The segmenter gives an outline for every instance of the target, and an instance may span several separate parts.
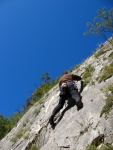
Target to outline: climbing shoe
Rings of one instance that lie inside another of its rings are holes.
[[[80,101],[79,101],[75,104],[77,105],[77,109],[78,111],[83,108],[83,103]]]
[[[54,117],[52,115],[49,119],[49,122],[52,128],[54,128],[56,125],[56,123],[54,123]]]

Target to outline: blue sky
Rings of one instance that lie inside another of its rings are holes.
[[[104,40],[95,36],[88,35],[83,37],[83,33],[87,30],[86,25],[87,22],[92,22],[95,16],[97,16],[97,10],[98,10],[104,7],[109,10],[113,5],[112,0],[70,0],[31,0],[2,0],[0,3],[0,113],[4,115],[4,116],[8,116],[12,114],[26,102],[26,98],[30,97],[36,86],[40,84],[40,76],[45,72],[49,72],[51,78],[55,78],[60,75],[63,70],[69,69],[77,64],[79,64],[91,54]]]

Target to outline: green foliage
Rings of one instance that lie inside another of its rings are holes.
[[[2,139],[11,129],[10,122],[7,118],[0,114],[0,139]]]
[[[89,145],[87,148],[87,150],[97,150],[96,146],[94,145]]]
[[[15,136],[10,140],[13,142],[15,142],[23,136],[23,128],[19,129],[19,130]]]
[[[7,118],[2,115],[0,115],[0,139],[2,139],[7,133],[11,131],[11,129],[15,126],[22,116],[22,113],[16,112],[15,113]]]
[[[26,100],[25,111],[24,109],[25,113],[30,107],[31,109],[31,105],[32,106],[37,102],[39,102],[41,105],[42,101],[42,97],[53,87],[58,83],[58,78],[55,80],[51,80],[50,76],[49,78],[49,73],[48,72],[44,72],[46,73],[42,74],[41,78],[40,76],[41,82],[40,86],[38,86],[38,88],[33,91],[35,92],[33,92],[31,97],[27,98]]]
[[[105,66],[103,71],[100,77],[99,82],[99,83],[106,80],[107,79],[113,76],[113,64],[112,62],[109,66]]]
[[[37,109],[34,111],[35,116],[36,116],[40,113],[41,107]]]
[[[109,145],[105,145],[101,148],[99,149],[103,150],[113,150],[113,146]],[[89,145],[87,148],[87,150],[98,150],[98,148],[94,145]]]
[[[90,79],[93,72],[95,70],[93,66],[89,65],[89,66],[85,68],[85,71],[82,77],[83,77],[84,81],[84,88],[90,81]]]
[[[60,78],[58,78],[55,80],[51,80],[51,78],[50,78],[48,73],[46,73],[41,76],[41,80],[43,81],[41,85],[35,90],[34,91],[32,96],[33,98],[32,97],[32,102],[34,102],[34,103],[40,100],[44,95],[45,94],[53,87],[58,83],[58,79]]]
[[[16,112],[12,115],[8,117],[10,118],[7,119],[9,119],[11,128],[13,128],[17,123],[23,115],[22,111],[20,114],[20,112]]]
[[[28,139],[29,137],[29,132],[27,132],[24,136],[23,135],[24,139]]]
[[[32,144],[32,146],[26,150],[39,150],[39,147],[34,144]]]
[[[102,8],[102,10],[98,10],[98,16],[94,18],[93,24],[89,22],[90,23],[87,23],[88,28],[89,26],[89,30],[88,30],[83,34],[85,35],[90,34],[94,35],[98,35],[102,36],[106,41],[107,39],[107,34],[106,36],[107,31],[109,33],[113,33],[113,8],[112,8],[108,11],[107,12],[105,8]],[[109,42],[111,43],[110,40]]]
[[[107,146],[106,146],[102,149],[105,150],[113,150],[113,146],[109,145]]]
[[[110,84],[107,88],[103,89],[104,94],[105,92],[106,99],[105,100],[106,104],[105,105],[102,109],[100,116],[100,118],[103,114],[108,115],[111,109],[112,109],[113,103],[113,84]]]
[[[51,81],[50,76],[49,78],[49,74],[50,73],[46,72],[43,74],[42,75],[40,78],[43,84],[44,83],[47,84],[45,83],[49,84]]]
[[[106,52],[107,51],[100,50],[94,54],[95,58],[97,58]]]
[[[87,86],[88,83],[90,83],[90,78],[85,78],[84,81],[83,87]]]
[[[103,54],[111,50],[112,49],[104,50],[100,49],[98,52],[94,53],[95,58],[97,58]]]
[[[20,109],[19,109],[12,115],[7,118],[2,115],[0,115],[0,139],[2,139],[7,133],[11,131],[11,130],[18,122],[21,118],[31,106],[33,106],[38,100],[41,104],[42,103],[41,99],[44,95],[47,92],[58,83],[58,78],[55,80],[51,80],[50,76],[49,78],[49,73],[45,72],[47,73],[42,74],[41,78],[40,76],[41,81],[41,85],[35,90],[34,91],[32,95],[31,97],[30,95],[30,97],[26,99],[26,104]],[[21,129],[18,134],[14,136],[12,140],[15,141],[21,137],[25,132],[26,131]],[[38,116],[38,112],[39,113],[41,108],[40,108],[34,112],[36,116],[37,114]],[[30,133],[26,133],[24,136],[24,138],[27,138],[29,134]],[[23,125],[24,128],[26,126],[26,122],[24,122]]]
[[[85,71],[83,75],[83,78],[87,78],[91,77],[93,71],[95,70],[93,66],[89,65],[89,66],[85,68]]]
[[[15,142],[22,137],[25,139],[27,139],[29,135],[29,132],[26,132],[30,129],[26,128],[20,128],[17,133],[18,134],[14,135],[14,137],[10,140],[13,142]]]

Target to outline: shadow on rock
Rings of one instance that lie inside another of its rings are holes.
[[[64,115],[67,110],[68,112],[68,110],[76,105],[76,102],[71,98],[67,100],[67,106],[62,112],[57,122],[55,123],[58,124],[60,122]],[[81,106],[78,107],[77,105],[77,109],[78,111],[83,108],[83,104],[81,100],[82,98],[82,96],[80,96],[80,100]]]

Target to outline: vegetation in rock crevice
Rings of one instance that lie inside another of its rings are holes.
[[[95,69],[92,65],[88,65],[85,69],[84,73],[82,77],[84,80],[84,87],[91,81],[91,77],[93,72]]]
[[[34,144],[34,146],[33,144],[29,150],[39,150],[39,147]]]
[[[109,65],[104,67],[104,68],[99,78],[99,83],[106,80],[107,79],[113,76],[113,63],[112,63]]]
[[[110,84],[109,86],[102,90],[105,94],[106,99],[105,100],[105,105],[102,109],[100,116],[100,118],[103,114],[108,115],[113,106],[113,84]]]
[[[109,145],[104,145],[100,147],[102,148],[98,148],[94,145],[89,145],[87,148],[87,150],[100,150],[98,149],[103,150],[113,150],[113,146]]]
[[[105,136],[104,134],[100,134],[95,138],[94,138],[91,144],[87,146],[87,150],[112,150],[113,148],[113,147],[109,142],[109,144],[105,142],[105,138],[104,140]]]
[[[29,131],[28,133],[29,128],[20,128],[17,133],[18,134],[14,135],[14,137],[10,140],[13,142],[15,142],[22,137],[25,139],[27,139],[29,135]]]
[[[101,49],[95,53],[94,54],[95,58],[98,58],[102,55],[106,53],[111,50],[113,50],[111,48],[107,50],[105,50]]]
[[[89,145],[87,148],[87,150],[97,150],[96,146],[94,145]]]
[[[40,112],[41,108],[41,105],[39,108],[34,110],[34,113],[36,117]]]

